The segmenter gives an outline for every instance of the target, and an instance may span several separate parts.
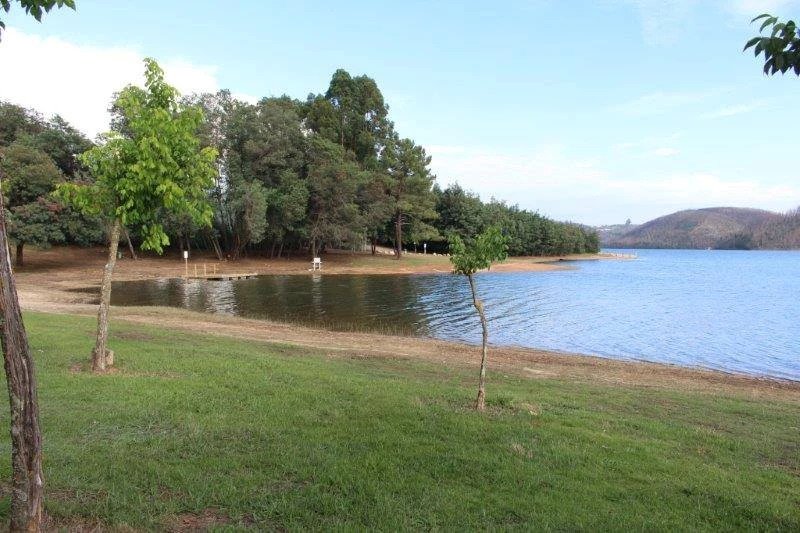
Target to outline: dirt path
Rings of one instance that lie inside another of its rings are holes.
[[[474,346],[436,340],[363,333],[330,332],[294,325],[157,307],[116,307],[112,312],[113,320],[152,325],[188,332],[196,332],[266,342],[279,342],[312,348],[332,357],[374,357],[419,359],[441,364],[478,367],[480,353]],[[561,378],[622,386],[699,391],[773,398],[800,402],[800,383],[766,379],[659,364],[617,361],[603,358],[510,347],[492,347],[490,354],[490,370],[517,374],[531,378]],[[23,308],[34,311],[91,315],[95,314],[94,296],[73,289],[98,287],[104,258],[101,250],[59,250],[30,253],[30,266],[16,273]],[[181,267],[174,265],[175,259],[146,259],[138,261],[121,261],[115,279],[141,279],[180,275]],[[326,273],[383,273],[398,261],[380,258],[370,265],[370,257],[333,256],[325,259]],[[276,261],[250,260],[221,266],[239,271],[303,274],[306,261]],[[546,270],[560,265],[543,264],[540,258],[518,260],[517,268]],[[407,268],[414,272],[428,272],[440,263],[408,261]]]

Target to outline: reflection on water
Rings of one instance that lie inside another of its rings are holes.
[[[487,305],[491,342],[602,355],[607,357],[640,359],[783,377],[800,380],[800,335],[795,328],[800,320],[800,252],[726,252],[654,250],[639,252],[639,260],[580,262],[576,270],[542,273],[485,273],[478,276],[478,287]],[[451,275],[313,275],[263,277],[239,281],[155,280],[114,283],[113,305],[167,305],[195,310],[293,322],[341,330],[364,330],[418,335],[480,343],[480,326],[470,302],[466,279]]]

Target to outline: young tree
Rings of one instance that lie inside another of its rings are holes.
[[[784,73],[792,71],[800,77],[800,29],[792,19],[781,23],[778,18],[767,14],[763,14],[754,18],[751,22],[763,20],[759,32],[763,32],[766,28],[771,26],[772,30],[768,36],[760,35],[751,39],[745,44],[744,50],[754,47],[754,54],[757,58],[762,53],[765,61],[763,68],[765,74],[772,75],[778,72]]]
[[[472,241],[465,243],[458,235],[454,234],[450,237],[450,257],[454,273],[466,276],[469,282],[474,306],[479,316],[482,328],[482,355],[480,369],[478,393],[476,404],[476,409],[480,411],[485,410],[485,381],[488,346],[488,327],[482,300],[478,299],[475,285],[474,274],[480,270],[488,269],[493,262],[504,260],[507,256],[507,240],[498,227],[494,226],[488,228]]]
[[[5,223],[5,210],[0,193],[0,323],[0,337],[4,358],[4,365],[9,396],[11,420],[11,449],[12,479],[9,531],[40,531],[42,523],[43,486],[41,434],[39,423],[37,388],[33,360],[28,343],[11,266]],[[42,10],[49,11],[52,7],[65,5],[74,8],[74,0],[19,0],[22,7],[37,19],[41,20]],[[0,9],[9,12],[11,0],[0,0]],[[3,172],[0,168],[0,189],[2,185]],[[0,31],[6,27],[0,19]]]
[[[103,143],[87,151],[81,159],[96,180],[84,185],[73,183],[62,184],[59,188],[60,197],[87,213],[104,215],[110,224],[109,254],[102,281],[96,344],[91,358],[94,372],[104,372],[114,355],[107,348],[108,322],[112,277],[122,225],[138,227],[142,248],[161,253],[169,241],[160,219],[164,212],[188,214],[197,224],[210,225],[212,213],[205,194],[214,185],[216,151],[211,148],[201,148],[197,132],[204,118],[199,108],[179,104],[177,91],[164,81],[163,71],[153,59],[145,59],[145,89],[131,85],[120,92],[115,102],[121,132],[106,133]]]

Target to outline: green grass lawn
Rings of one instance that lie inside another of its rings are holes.
[[[94,319],[27,313],[26,321],[37,364],[45,448],[46,510],[58,524],[99,523],[107,527],[165,528],[186,514],[217,517],[220,528],[417,529],[703,530],[764,529],[800,530],[800,406],[794,403],[496,375],[490,372],[488,414],[477,414],[470,409],[476,387],[474,372],[412,361],[356,358],[332,359],[306,349],[176,333],[156,328],[118,323],[112,325],[112,347],[116,350],[119,373],[97,377],[74,368],[86,360],[93,342]],[[10,478],[8,430],[2,432],[0,476]],[[8,517],[7,490],[0,515]],[[3,408],[1,424],[8,428],[8,411]]]

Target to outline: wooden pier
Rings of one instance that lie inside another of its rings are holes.
[[[190,275],[187,279],[196,280],[219,281],[231,280],[246,279],[257,277],[258,273],[212,273],[208,274]]]

